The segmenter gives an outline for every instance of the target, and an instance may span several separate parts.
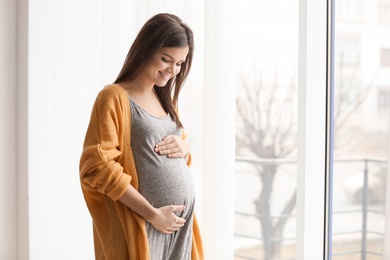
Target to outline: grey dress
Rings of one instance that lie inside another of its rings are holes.
[[[192,223],[195,199],[193,180],[188,167],[184,158],[169,158],[165,155],[160,155],[154,151],[155,144],[161,141],[165,136],[173,134],[181,136],[182,131],[169,115],[163,118],[155,117],[144,110],[129,98],[130,102],[132,119],[131,132],[131,144],[139,181],[139,191],[153,206],[157,208],[168,205],[186,205],[184,212],[177,212],[178,216],[186,219],[185,226],[172,234],[164,234],[155,229],[150,223],[146,222],[146,228],[150,250],[151,260],[191,260],[192,232]]]

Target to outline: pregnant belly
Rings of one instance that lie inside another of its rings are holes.
[[[164,160],[157,163],[153,162],[145,163],[142,165],[137,165],[140,193],[155,207],[160,207],[168,205],[186,205],[193,202],[194,198],[194,189],[192,177],[184,159],[180,158],[170,159],[172,158],[164,158]]]

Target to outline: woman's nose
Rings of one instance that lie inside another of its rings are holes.
[[[179,72],[177,71],[175,66],[173,64],[171,67],[170,65],[167,69],[167,72],[171,73],[175,75]]]

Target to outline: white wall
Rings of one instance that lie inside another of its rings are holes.
[[[1,251],[0,259],[12,259],[16,253],[17,228],[16,221],[17,208],[16,197],[16,74],[17,35],[17,3],[14,1],[0,0],[0,97],[0,231],[0,253]]]

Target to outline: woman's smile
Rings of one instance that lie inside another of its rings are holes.
[[[171,74],[164,73],[160,71],[161,72],[159,72],[162,77],[166,80],[168,80],[172,78],[174,76]]]

